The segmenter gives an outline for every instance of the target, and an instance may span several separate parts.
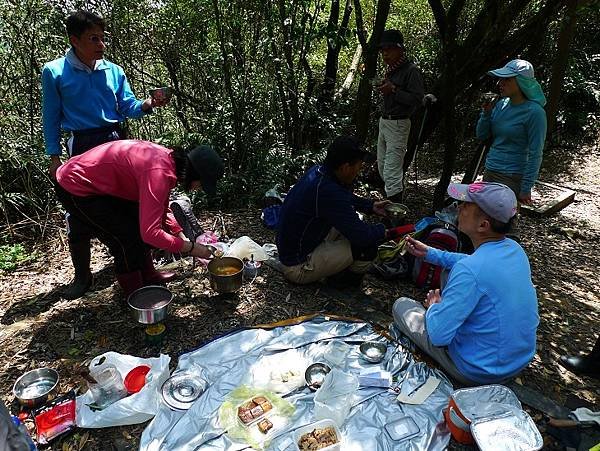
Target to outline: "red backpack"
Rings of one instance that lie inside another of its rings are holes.
[[[418,235],[414,237],[427,245],[437,249],[453,252],[457,252],[459,247],[458,232],[457,227],[445,222],[440,221],[431,224]],[[443,268],[424,261],[423,258],[415,258],[413,266],[412,275],[413,280],[416,286],[421,288],[432,289],[440,288],[440,281]]]

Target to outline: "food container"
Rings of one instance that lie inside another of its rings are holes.
[[[116,367],[111,364],[106,364],[98,367],[91,366],[90,371],[90,375],[97,383],[92,383],[88,382],[89,389],[94,400],[95,408],[101,410],[127,396],[128,393],[124,385],[122,376]]]
[[[385,357],[387,350],[387,345],[383,343],[372,341],[366,341],[361,344],[359,348],[361,353],[361,357],[365,360],[371,363],[378,363],[382,361]]]
[[[240,403],[236,407],[237,417],[239,424],[245,428],[250,428],[258,424],[263,420],[268,418],[276,414],[277,410],[270,399],[266,396],[259,395],[247,399]],[[246,407],[250,408],[251,418],[247,423],[243,421],[240,416],[240,410]],[[270,406],[267,410],[264,409],[265,405]],[[255,402],[255,400],[260,400],[260,402]]]
[[[13,389],[13,394],[23,406],[33,407],[43,403],[48,400],[49,396],[55,392],[58,384],[59,378],[57,371],[51,368],[39,368],[25,373],[16,380]]]
[[[307,425],[299,428],[294,431],[294,440],[297,451],[304,451],[304,449],[310,449],[308,448],[301,448],[299,443],[304,435],[312,433],[315,429],[319,429],[332,428],[335,432],[337,439],[337,443],[327,446],[323,448],[317,448],[321,451],[339,451],[341,444],[342,436],[339,429],[333,421],[328,419],[324,419]]]
[[[393,227],[395,227],[404,224],[405,219],[407,214],[409,210],[407,206],[399,203],[390,203],[385,205],[385,209],[391,221]]]
[[[387,423],[384,427],[390,438],[396,442],[402,442],[406,440],[410,439],[420,433],[420,430],[413,418],[406,416],[397,418]]]
[[[450,397],[448,408],[444,410],[444,416],[449,429],[454,439],[463,444],[473,444],[472,426],[476,420],[496,418],[510,412],[519,412],[522,408],[521,404],[515,394],[505,386],[495,384],[456,390]]]
[[[531,417],[524,410],[520,410],[515,412],[508,412],[501,415],[474,420],[471,425],[471,429],[474,440],[481,451],[500,451],[505,450],[532,451],[536,451],[542,448],[543,444],[543,439]]]
[[[212,288],[219,293],[223,294],[236,292],[241,288],[243,279],[243,272],[244,264],[242,260],[236,257],[227,256],[227,257],[216,258],[210,261],[207,266],[211,285]]]
[[[144,386],[146,382],[146,375],[150,372],[151,368],[149,365],[141,365],[131,369],[126,376],[124,381],[124,385],[126,389],[129,394],[133,394],[139,392]]]
[[[180,411],[187,411],[191,406],[202,394],[206,390],[207,382],[200,377],[188,372],[181,372],[173,375],[164,382],[161,389],[162,397],[164,402],[171,410]]]
[[[323,363],[315,363],[306,368],[305,374],[305,378],[307,386],[313,391],[316,391],[322,384],[326,376],[331,370],[329,366]]]
[[[156,285],[151,285],[140,288],[129,295],[127,302],[132,312],[133,318],[139,323],[148,325],[158,323],[166,319],[169,305],[173,299],[172,292],[165,287]]]

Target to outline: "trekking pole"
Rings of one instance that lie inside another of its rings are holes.
[[[423,105],[425,109],[421,123],[420,128],[417,139],[417,143],[409,165],[405,166],[408,168],[414,161],[415,167],[415,186],[418,182],[418,170],[416,157],[423,144],[421,140],[424,128],[428,115],[429,110],[431,106],[437,102],[437,98],[432,94],[426,94],[423,99]]]

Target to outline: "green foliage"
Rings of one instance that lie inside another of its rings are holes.
[[[14,244],[12,245],[9,244],[5,245],[0,245],[0,271],[13,271],[21,264],[37,259],[37,254],[28,254],[22,244]]]

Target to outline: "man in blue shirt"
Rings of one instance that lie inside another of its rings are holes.
[[[51,177],[55,181],[56,171],[61,164],[61,129],[72,134],[67,143],[69,156],[75,156],[106,142],[125,138],[120,123],[128,117],[137,118],[151,112],[153,107],[162,106],[168,102],[167,98],[138,100],[133,94],[121,67],[103,59],[108,39],[104,36],[105,23],[102,18],[90,12],[80,10],[70,15],[65,22],[71,46],[65,56],[45,64],[42,70],[42,85],[43,103],[42,107],[43,127],[46,153],[51,159],[49,170]],[[91,285],[92,276],[89,268],[91,232],[74,218],[67,216],[70,251],[75,271],[75,280],[63,294],[66,299],[74,299],[83,295]]]
[[[355,138],[348,136],[340,136],[333,141],[327,151],[327,155],[323,165],[316,165],[309,169],[287,194],[282,207],[276,241],[280,260],[284,267],[284,276],[293,283],[306,284],[344,272],[344,279],[349,283],[358,284],[376,255],[377,247],[385,238],[386,230],[383,224],[368,224],[359,218],[357,211],[385,216],[385,206],[389,201],[375,201],[362,198],[353,194],[351,185],[361,170],[366,153]]]
[[[532,282],[528,258],[519,244],[505,236],[517,211],[517,201],[514,192],[504,184],[483,182],[469,185],[451,184],[448,189],[449,196],[463,202],[459,208],[459,229],[472,239],[475,250],[472,255],[439,251],[411,238],[406,239],[409,253],[450,270],[448,281],[442,292],[434,289],[428,293],[424,307],[412,299],[400,298],[394,303],[393,312],[395,323],[415,344],[438,362],[449,375],[465,386],[501,382],[516,375],[530,362],[536,350],[536,330],[539,323],[536,292]]]

